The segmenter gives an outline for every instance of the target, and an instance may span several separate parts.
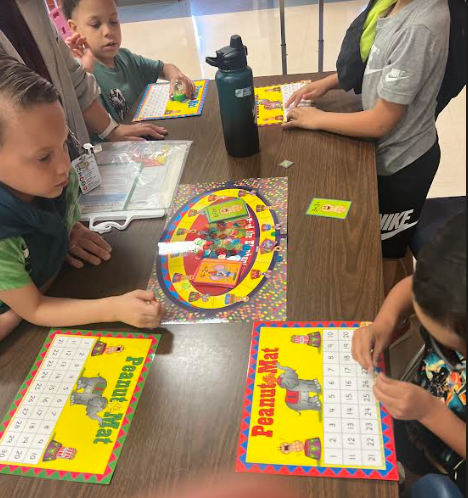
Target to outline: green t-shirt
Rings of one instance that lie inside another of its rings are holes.
[[[0,292],[24,288],[32,282],[28,270],[29,250],[25,241],[21,236],[0,241]],[[66,198],[67,204],[67,217],[66,224],[69,231],[70,232],[81,216],[78,204],[78,197],[79,193],[78,180],[75,170],[72,168],[70,176],[70,182],[67,188]]]
[[[101,89],[101,98],[103,105],[116,121],[121,122],[125,119],[126,114],[133,105],[140,97],[148,85],[157,82],[161,74],[164,64],[160,61],[151,60],[135,54],[126,49],[121,49],[115,59],[115,68],[110,68],[106,67],[99,62],[96,63],[94,75]]]

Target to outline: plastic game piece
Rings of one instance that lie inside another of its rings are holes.
[[[184,102],[189,99],[188,98],[184,91],[184,85],[182,81],[180,80],[176,80],[173,84],[173,89],[172,87],[173,92],[172,99],[173,100],[177,102]]]

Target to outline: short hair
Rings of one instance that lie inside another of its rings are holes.
[[[81,0],[63,0],[62,3],[62,9],[65,16],[67,20],[73,19],[73,15]]]
[[[79,5],[81,1],[82,0],[62,0],[62,9],[65,16],[67,20],[68,20],[72,19],[75,11]],[[117,0],[115,0],[116,6],[117,4]],[[95,0],[96,2],[101,1],[99,0]]]
[[[60,102],[60,95],[54,86],[48,81],[23,64],[11,57],[0,53],[0,108],[6,105],[14,108],[29,109],[37,105]],[[5,121],[2,116],[4,112],[0,112],[0,147],[4,137],[5,125]]]
[[[466,230],[467,216],[466,211],[452,220],[437,234],[436,238],[423,249],[419,258],[414,280],[414,294],[416,302],[427,315],[438,323],[449,328],[461,338],[466,340],[466,253]]]

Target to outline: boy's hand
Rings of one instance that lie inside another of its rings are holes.
[[[172,98],[173,94],[174,83],[177,81],[182,81],[184,89],[184,93],[188,99],[193,99],[194,95],[195,95],[196,89],[195,85],[191,79],[181,72],[178,73],[171,78],[170,85],[170,95]]]
[[[393,330],[376,322],[368,326],[360,329],[355,332],[353,339],[352,353],[354,360],[358,362],[361,366],[369,371],[373,371],[379,365],[382,354],[390,344],[393,336]]]
[[[146,139],[151,138],[155,140],[164,140],[168,134],[168,130],[165,128],[146,123],[138,123],[140,124],[126,125],[121,125],[112,132],[107,139],[109,142],[138,141],[146,141]]]
[[[150,291],[138,290],[112,299],[113,313],[117,321],[139,328],[154,329],[160,326],[165,310],[163,306],[155,300],[154,294]]]
[[[377,399],[389,412],[392,417],[397,420],[408,421],[417,421],[423,423],[426,417],[430,415],[436,403],[440,403],[440,401],[422,388],[412,384],[393,380],[380,373],[374,388],[374,393]]]
[[[297,107],[304,100],[313,100],[318,99],[324,96],[329,92],[330,88],[329,83],[327,79],[323,79],[304,86],[304,87],[295,92],[286,104],[287,110],[291,106]]]
[[[282,125],[284,129],[285,128],[301,128],[315,131],[323,128],[321,124],[321,120],[322,116],[327,113],[322,111],[315,108],[293,108],[288,115],[288,122]]]
[[[103,261],[109,261],[111,257],[112,248],[100,235],[88,229],[81,223],[77,223],[73,228],[70,237],[70,246],[67,258],[68,263],[73,267],[79,269],[84,268],[84,261],[98,267]]]
[[[71,37],[66,40],[66,43],[69,47],[73,53],[76,58],[80,60],[83,66],[88,73],[93,73],[97,59],[93,54],[90,48],[86,38],[81,36],[78,32]]]

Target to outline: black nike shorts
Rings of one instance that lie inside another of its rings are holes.
[[[409,246],[420,219],[424,205],[439,167],[441,159],[441,150],[438,140],[431,149],[423,156],[412,164],[392,176],[378,176],[380,214],[381,218],[381,230],[383,253],[384,259],[403,259],[406,255]]]

